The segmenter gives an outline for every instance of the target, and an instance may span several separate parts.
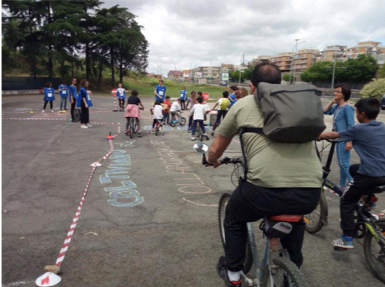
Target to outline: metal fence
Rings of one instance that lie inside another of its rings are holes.
[[[61,78],[35,77],[37,78],[31,77],[2,77],[2,89],[3,91],[26,90],[30,90],[39,89],[43,88],[46,84],[48,82],[52,82],[53,88],[57,89],[58,87],[61,83]]]

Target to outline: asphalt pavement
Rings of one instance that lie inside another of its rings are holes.
[[[69,113],[59,113],[56,99],[54,113],[41,113],[42,96],[3,96],[2,112],[3,124],[2,246],[2,286],[35,286],[34,280],[44,272],[44,266],[54,264],[80,202],[92,170],[91,164],[103,158],[110,150],[110,144],[106,137],[110,134],[117,135],[113,141],[114,152],[111,157],[102,161],[101,166],[96,168],[70,244],[62,265],[62,282],[57,286],[225,286],[215,271],[215,263],[223,252],[218,231],[217,214],[217,203],[222,193],[234,191],[234,187],[230,180],[233,166],[223,166],[217,169],[206,168],[201,165],[201,156],[194,153],[192,149],[193,143],[184,127],[168,128],[158,136],[149,132],[152,121],[149,109],[152,99],[143,99],[145,110],[142,114],[143,137],[131,139],[123,133],[126,120],[123,112],[113,112],[113,97],[93,96],[94,107],[90,110],[91,129],[81,129],[80,124],[68,121]],[[356,241],[354,250],[343,252],[334,252],[330,241],[340,236],[339,221],[339,198],[331,193],[327,195],[329,207],[329,224],[316,235],[306,234],[303,250],[305,261],[302,268],[309,286],[350,287],[363,286],[379,287],[384,285],[371,274],[364,257],[362,241]],[[224,155],[231,156],[241,155],[239,141],[235,138]],[[338,183],[339,169],[335,158],[329,179]],[[381,194],[378,211],[383,210],[385,196]],[[357,154],[353,151],[351,163],[359,162]],[[257,240],[262,243],[262,235],[257,231]],[[331,117],[325,116],[330,128]],[[385,116],[382,112],[380,120],[385,121]],[[120,135],[118,122],[122,125]]]

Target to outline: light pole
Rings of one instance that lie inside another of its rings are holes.
[[[241,73],[242,73],[241,69],[241,65],[243,65],[244,67],[245,62],[244,64],[245,54],[254,52],[252,51],[246,51],[248,52],[244,52],[242,55],[242,62],[239,69],[239,86],[241,83]]]
[[[303,41],[299,43],[297,42],[301,39],[295,39],[296,43],[295,46],[296,51],[295,49],[294,62],[293,76],[292,80],[291,78],[293,85],[295,81],[295,79],[296,65],[297,53],[298,49],[297,49],[299,44],[305,43],[305,41]],[[293,47],[292,52],[294,48],[294,47]]]
[[[197,60],[196,58],[195,60],[191,61],[190,68],[192,75],[192,79],[194,83],[194,72],[192,68],[192,65],[194,61],[198,61]]]
[[[210,63],[210,73],[209,84],[211,84],[212,74],[212,60],[217,57],[219,56],[215,56],[211,58]]]

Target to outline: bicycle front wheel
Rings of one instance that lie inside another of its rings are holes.
[[[324,225],[324,218],[327,218],[328,214],[328,208],[327,201],[324,192],[322,190],[320,200],[317,206],[313,212],[304,216],[304,220],[306,223],[305,229],[308,233],[312,234],[316,233],[320,231]]]
[[[226,208],[229,200],[231,196],[229,193],[224,193],[221,197],[219,203],[218,215],[219,227],[222,245],[225,251],[226,242],[225,235],[224,223]],[[248,239],[246,246],[246,256],[243,269],[244,274],[246,274],[251,270],[253,262],[252,256],[252,252],[250,244]]]
[[[181,117],[180,120],[180,125],[183,126],[186,124],[186,118],[185,117]]]
[[[306,282],[303,274],[297,266],[291,261],[287,258],[281,257],[279,258],[273,258],[273,262],[276,266],[272,266],[273,278],[274,282],[274,286],[279,287],[277,286],[300,287],[306,287]]]
[[[131,118],[130,121],[130,132],[129,132],[131,140],[133,138],[134,128],[134,123],[135,125],[134,120],[134,118]]]
[[[370,268],[374,274],[381,282],[385,283],[385,247],[381,247],[377,240],[370,230],[367,230],[366,235],[364,241],[364,251],[367,262]],[[377,228],[377,234],[380,238],[378,239],[384,243],[385,243],[385,219],[381,219],[376,222]]]
[[[173,127],[177,126],[176,125],[176,120],[174,119],[173,118],[170,122],[170,126]]]

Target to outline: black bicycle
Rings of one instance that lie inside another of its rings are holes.
[[[376,215],[371,213],[370,206],[378,200],[375,194],[381,193],[385,191],[385,185],[374,188],[369,191],[367,196],[358,203],[355,209],[355,217],[356,221],[353,238],[364,238],[364,251],[367,262],[374,274],[380,281],[385,283],[385,218],[379,219],[385,214],[385,210]],[[329,153],[326,164],[323,168],[323,186],[320,201],[317,207],[312,213],[305,215],[304,219],[306,223],[306,232],[313,234],[319,232],[328,222],[328,204],[325,195],[325,191],[328,190],[334,194],[342,196],[344,192],[339,186],[331,181],[327,178],[331,171],[331,165],[335,149],[337,143],[341,142],[341,140],[324,140],[331,143]],[[318,154],[321,160],[322,152],[327,148],[322,141],[322,147],[321,152],[316,145]],[[336,251],[342,249],[335,247]]]
[[[241,274],[244,280],[243,286],[274,287],[282,286],[293,287],[305,287],[306,283],[303,274],[300,270],[289,258],[288,252],[281,245],[280,239],[290,233],[292,229],[290,222],[297,222],[302,219],[302,215],[282,215],[264,218],[260,227],[266,237],[262,260],[259,260],[255,236],[251,223],[247,223],[248,235],[248,239],[246,249],[246,257],[243,269]],[[224,227],[224,221],[227,204],[231,196],[229,193],[225,193],[220,197],[218,213],[219,229],[223,248],[225,248],[226,242]],[[233,176],[239,174],[239,170],[244,167],[243,157],[230,158],[226,157],[221,160],[221,164],[235,164],[232,180],[234,185]],[[207,165],[205,154],[208,150],[207,145],[200,142],[194,145],[194,151],[199,154],[203,154],[203,159],[202,164]],[[254,276],[247,275],[252,268],[254,264]]]

